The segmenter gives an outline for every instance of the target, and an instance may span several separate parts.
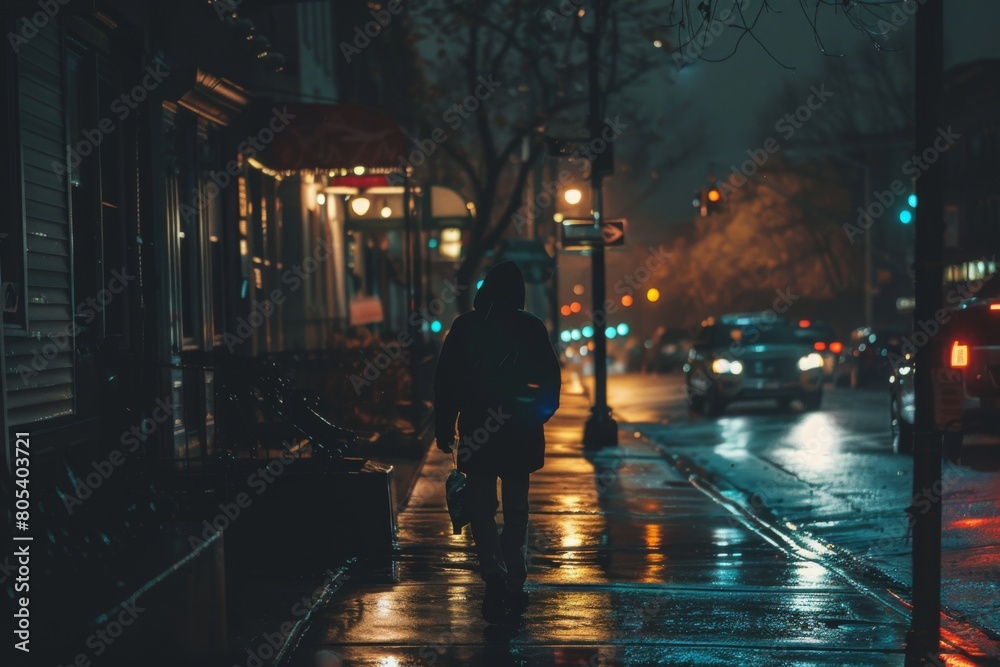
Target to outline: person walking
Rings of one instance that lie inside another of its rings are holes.
[[[447,453],[456,452],[458,470],[466,475],[466,502],[470,505],[471,526],[482,579],[486,585],[482,608],[483,618],[490,623],[501,623],[524,610],[528,600],[524,587],[527,576],[528,491],[530,474],[543,467],[545,445],[543,425],[558,409],[561,379],[559,363],[543,321],[524,310],[525,285],[522,273],[514,262],[499,263],[489,271],[474,299],[474,310],[459,316],[453,323],[441,351],[434,382],[435,434],[438,448]],[[502,484],[503,530],[498,536],[496,521],[498,478]]]

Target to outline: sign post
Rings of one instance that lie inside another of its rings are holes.
[[[618,426],[607,403],[607,341],[605,331],[607,316],[605,312],[606,286],[605,246],[603,242],[594,245],[591,252],[592,268],[593,326],[595,395],[590,417],[585,425],[583,437],[584,446],[589,449],[618,446]],[[588,36],[588,91],[589,97],[588,122],[591,146],[602,147],[590,161],[593,225],[600,228],[604,221],[603,198],[603,177],[613,173],[612,143],[602,136],[606,127],[603,117],[603,97],[600,85],[600,68],[599,49],[604,37],[604,31],[609,11],[609,0],[596,0],[592,3],[594,8],[593,29]]]
[[[561,225],[561,242],[563,250],[568,251],[591,250],[598,246],[608,247],[623,246],[625,242],[626,220],[607,220],[595,225],[593,219],[565,219]]]

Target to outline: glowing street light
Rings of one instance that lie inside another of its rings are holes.
[[[579,203],[582,199],[582,192],[576,188],[572,188],[565,191],[564,198],[567,203],[571,205],[575,205]]]

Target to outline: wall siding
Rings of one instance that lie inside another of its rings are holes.
[[[5,339],[8,420],[14,425],[74,414],[72,254],[70,216],[67,186],[52,168],[53,163],[65,164],[65,144],[66,138],[64,81],[58,21],[51,21],[37,36],[22,46],[18,60],[21,151],[26,241],[26,310],[29,336],[8,335]]]

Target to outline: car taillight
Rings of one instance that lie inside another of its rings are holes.
[[[991,303],[990,306],[990,311],[1000,311],[1000,302],[996,303]]]
[[[829,346],[830,352],[837,354],[841,353],[843,349],[842,343],[838,342],[831,342]]]
[[[824,351],[827,347],[825,342],[819,341],[818,341],[814,343],[814,349],[817,351]]]
[[[968,345],[962,344],[955,340],[951,349],[950,362],[951,367],[956,368],[963,368],[968,366]]]

